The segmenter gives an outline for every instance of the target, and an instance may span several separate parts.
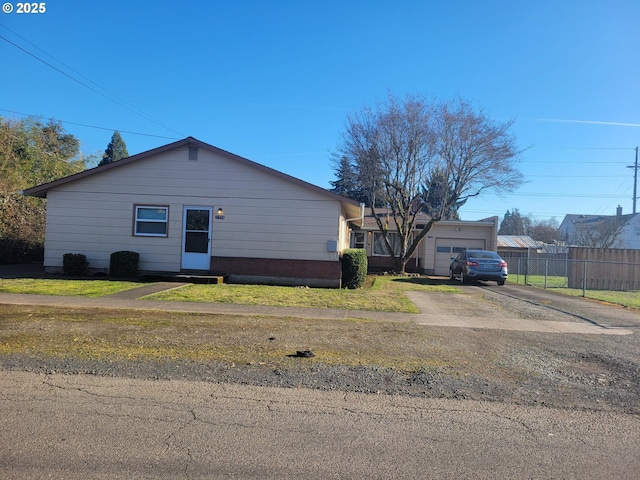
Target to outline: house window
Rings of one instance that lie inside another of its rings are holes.
[[[389,256],[388,250],[387,250],[384,239],[383,234],[378,232],[374,232],[373,242],[373,255],[380,255]],[[394,252],[395,256],[400,256],[401,246],[401,239],[397,232],[391,232],[387,233],[389,240]]]
[[[168,212],[168,206],[136,206],[135,209],[134,235],[139,236],[156,236],[167,237]]]
[[[363,232],[354,232],[353,237],[353,248],[358,248],[362,249],[365,248],[365,233]]]

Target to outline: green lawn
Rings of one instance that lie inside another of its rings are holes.
[[[586,290],[586,297],[608,303],[619,305],[626,307],[640,310],[640,291],[631,291],[627,292],[617,291]],[[582,289],[575,289],[563,288],[561,289],[554,289],[554,291],[567,295],[578,296],[582,296],[583,292]]]
[[[78,280],[56,279],[0,279],[0,292],[5,293],[32,294],[64,296],[72,296],[99,297],[135,288],[146,285],[146,283],[123,281],[99,280]]]
[[[370,277],[364,288],[351,290],[250,285],[190,285],[185,287],[148,296],[146,299],[174,301],[212,302],[239,304],[342,309],[418,313],[417,309],[401,292],[408,290],[422,290],[460,293],[459,288],[440,284],[421,277],[403,277],[381,276],[379,277]]]
[[[401,292],[409,290],[441,291],[455,293],[461,292],[458,288],[432,281],[423,277],[370,276],[364,288],[352,290],[269,286],[261,285],[195,284],[149,296],[144,298],[154,300],[227,303],[240,304],[297,307],[334,308],[341,309],[418,313],[417,309]],[[103,280],[28,279],[0,279],[0,292],[9,293],[55,295],[70,295],[90,297],[99,297],[145,285],[145,283]]]
[[[545,277],[542,275],[527,275],[526,278],[524,274],[517,275],[513,274],[509,274],[508,281],[511,283],[525,284],[525,277],[526,279],[526,284],[534,286],[538,286],[545,287]],[[568,281],[566,276],[547,276],[546,283],[547,288],[559,288],[566,287]]]
[[[640,291],[631,291],[627,292],[603,290],[587,290],[584,297],[594,299],[608,303],[619,305],[629,308],[640,309]],[[567,277],[561,276],[548,276],[546,280],[546,288],[562,294],[573,296],[583,296],[583,289],[577,289],[567,288]],[[528,285],[543,288],[545,284],[544,276],[529,275],[526,279]],[[525,279],[524,275],[520,275],[518,279],[515,275],[509,275],[509,283],[525,284]]]

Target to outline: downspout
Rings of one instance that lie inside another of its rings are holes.
[[[365,205],[364,203],[360,203],[360,216],[358,217],[353,218],[345,219],[345,222],[355,221],[356,220],[360,220],[362,227],[363,220],[364,222],[365,210]]]
[[[361,228],[364,222],[365,210],[365,205],[364,203],[360,203],[360,215],[359,217],[349,218],[350,219],[345,219],[345,222],[348,226],[348,223],[353,221],[360,220],[360,226]]]

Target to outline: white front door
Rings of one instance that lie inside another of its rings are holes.
[[[212,212],[212,207],[184,207],[183,224],[183,236],[182,261],[181,268],[187,270],[210,270],[211,252]]]

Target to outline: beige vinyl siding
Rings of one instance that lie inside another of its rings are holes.
[[[344,244],[346,235],[341,227],[342,212],[340,202],[315,191],[202,148],[198,149],[198,161],[188,161],[187,148],[180,148],[115,168],[62,185],[49,191],[47,204],[47,233],[45,267],[61,267],[63,253],[82,253],[88,256],[92,268],[107,270],[110,254],[119,250],[131,250],[140,253],[140,270],[165,271],[180,271],[182,240],[183,206],[202,206],[213,207],[212,255],[219,256],[256,258],[280,258],[314,260],[337,260],[339,253],[327,251],[327,240],[338,240],[339,245]],[[168,237],[133,236],[134,206],[156,205],[169,207]],[[214,219],[217,208],[224,209],[224,220]]]

